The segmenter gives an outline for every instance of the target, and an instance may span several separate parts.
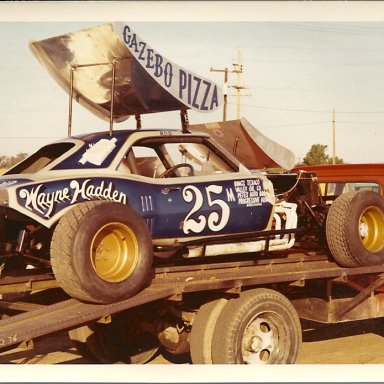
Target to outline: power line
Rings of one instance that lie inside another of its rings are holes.
[[[328,124],[331,122],[329,121],[321,121],[317,122],[309,122],[301,123],[285,124],[281,125],[265,126],[259,126],[258,124],[258,128],[263,129],[277,128],[288,127],[306,126],[313,125],[317,125]]]
[[[261,109],[279,110],[283,111],[296,112],[317,113],[327,113],[327,114],[331,113],[331,110],[314,110],[304,109],[284,108],[267,106],[263,106],[252,104],[243,104],[244,106],[248,106]],[[346,114],[379,114],[384,113],[384,110],[380,111],[338,111],[338,115],[339,113]],[[230,104],[235,104],[233,103],[227,103]]]

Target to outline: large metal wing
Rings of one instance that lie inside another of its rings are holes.
[[[212,111],[219,107],[223,99],[221,87],[212,82],[175,64],[153,49],[135,33],[131,29],[126,23],[106,24],[38,41],[34,41],[29,44],[31,50],[41,63],[66,92],[73,95],[73,98],[90,111],[104,120],[111,120],[111,108],[113,108],[113,121],[120,122],[132,115],[177,110],[191,109],[203,112]]]

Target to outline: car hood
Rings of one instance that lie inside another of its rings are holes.
[[[29,45],[32,52],[60,86],[77,101],[91,112],[104,120],[109,121],[112,113],[114,121],[119,122],[126,120],[129,116],[149,113],[188,109],[204,112],[209,112],[218,108],[223,100],[222,88],[211,81],[175,64],[153,49],[134,32],[126,23],[118,22],[100,25],[96,27],[69,33],[39,41],[33,41]]]
[[[228,151],[234,155],[242,163],[249,169],[259,169],[280,167],[287,170],[291,170],[295,164],[295,156],[293,152],[265,136],[259,131],[249,122],[244,118],[241,119],[228,121],[192,125],[188,126],[191,131],[200,131],[207,132]]]

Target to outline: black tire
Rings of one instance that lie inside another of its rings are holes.
[[[88,360],[92,362],[100,362],[94,355],[91,351],[87,342],[88,339],[92,336],[93,332],[92,328],[87,325],[77,328],[73,329],[68,332],[69,337],[79,354]]]
[[[384,263],[384,200],[378,193],[371,191],[360,191],[348,193],[341,195],[332,203],[327,217],[326,226],[326,235],[329,248],[336,262],[342,266],[349,267],[378,265]]]
[[[221,299],[215,300],[202,305],[199,309],[194,319],[190,335],[190,352],[193,365],[194,364],[212,364],[212,338],[217,319],[226,304],[227,304],[228,300],[222,297]]]
[[[131,297],[143,288],[150,281],[153,255],[151,237],[145,221],[129,206],[111,202],[88,202],[77,205],[61,218],[53,234],[51,245],[51,258],[52,268],[57,281],[67,294],[82,301],[101,303],[110,303]]]
[[[128,364],[144,364],[151,360],[157,353],[160,347],[160,343],[157,337],[151,333],[142,329],[140,314],[135,314],[134,310],[130,315],[120,314],[112,318],[112,322],[107,324],[93,323],[84,326],[70,331],[69,335],[74,345],[81,355],[96,363],[111,364],[119,363]]]
[[[297,357],[302,338],[301,327],[297,313],[291,302],[285,296],[273,290],[260,288],[242,293],[239,298],[230,300],[221,313],[217,321],[212,340],[212,359],[214,364],[287,364],[294,363]]]

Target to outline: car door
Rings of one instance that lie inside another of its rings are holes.
[[[274,205],[274,197],[272,185],[266,177],[261,174],[254,174],[239,165],[231,164],[217,148],[212,148],[200,138],[183,138],[169,139],[165,142],[153,140],[142,141],[133,147],[135,167],[143,182],[137,197],[139,210],[148,223],[154,239],[176,239],[258,231],[268,228]]]

